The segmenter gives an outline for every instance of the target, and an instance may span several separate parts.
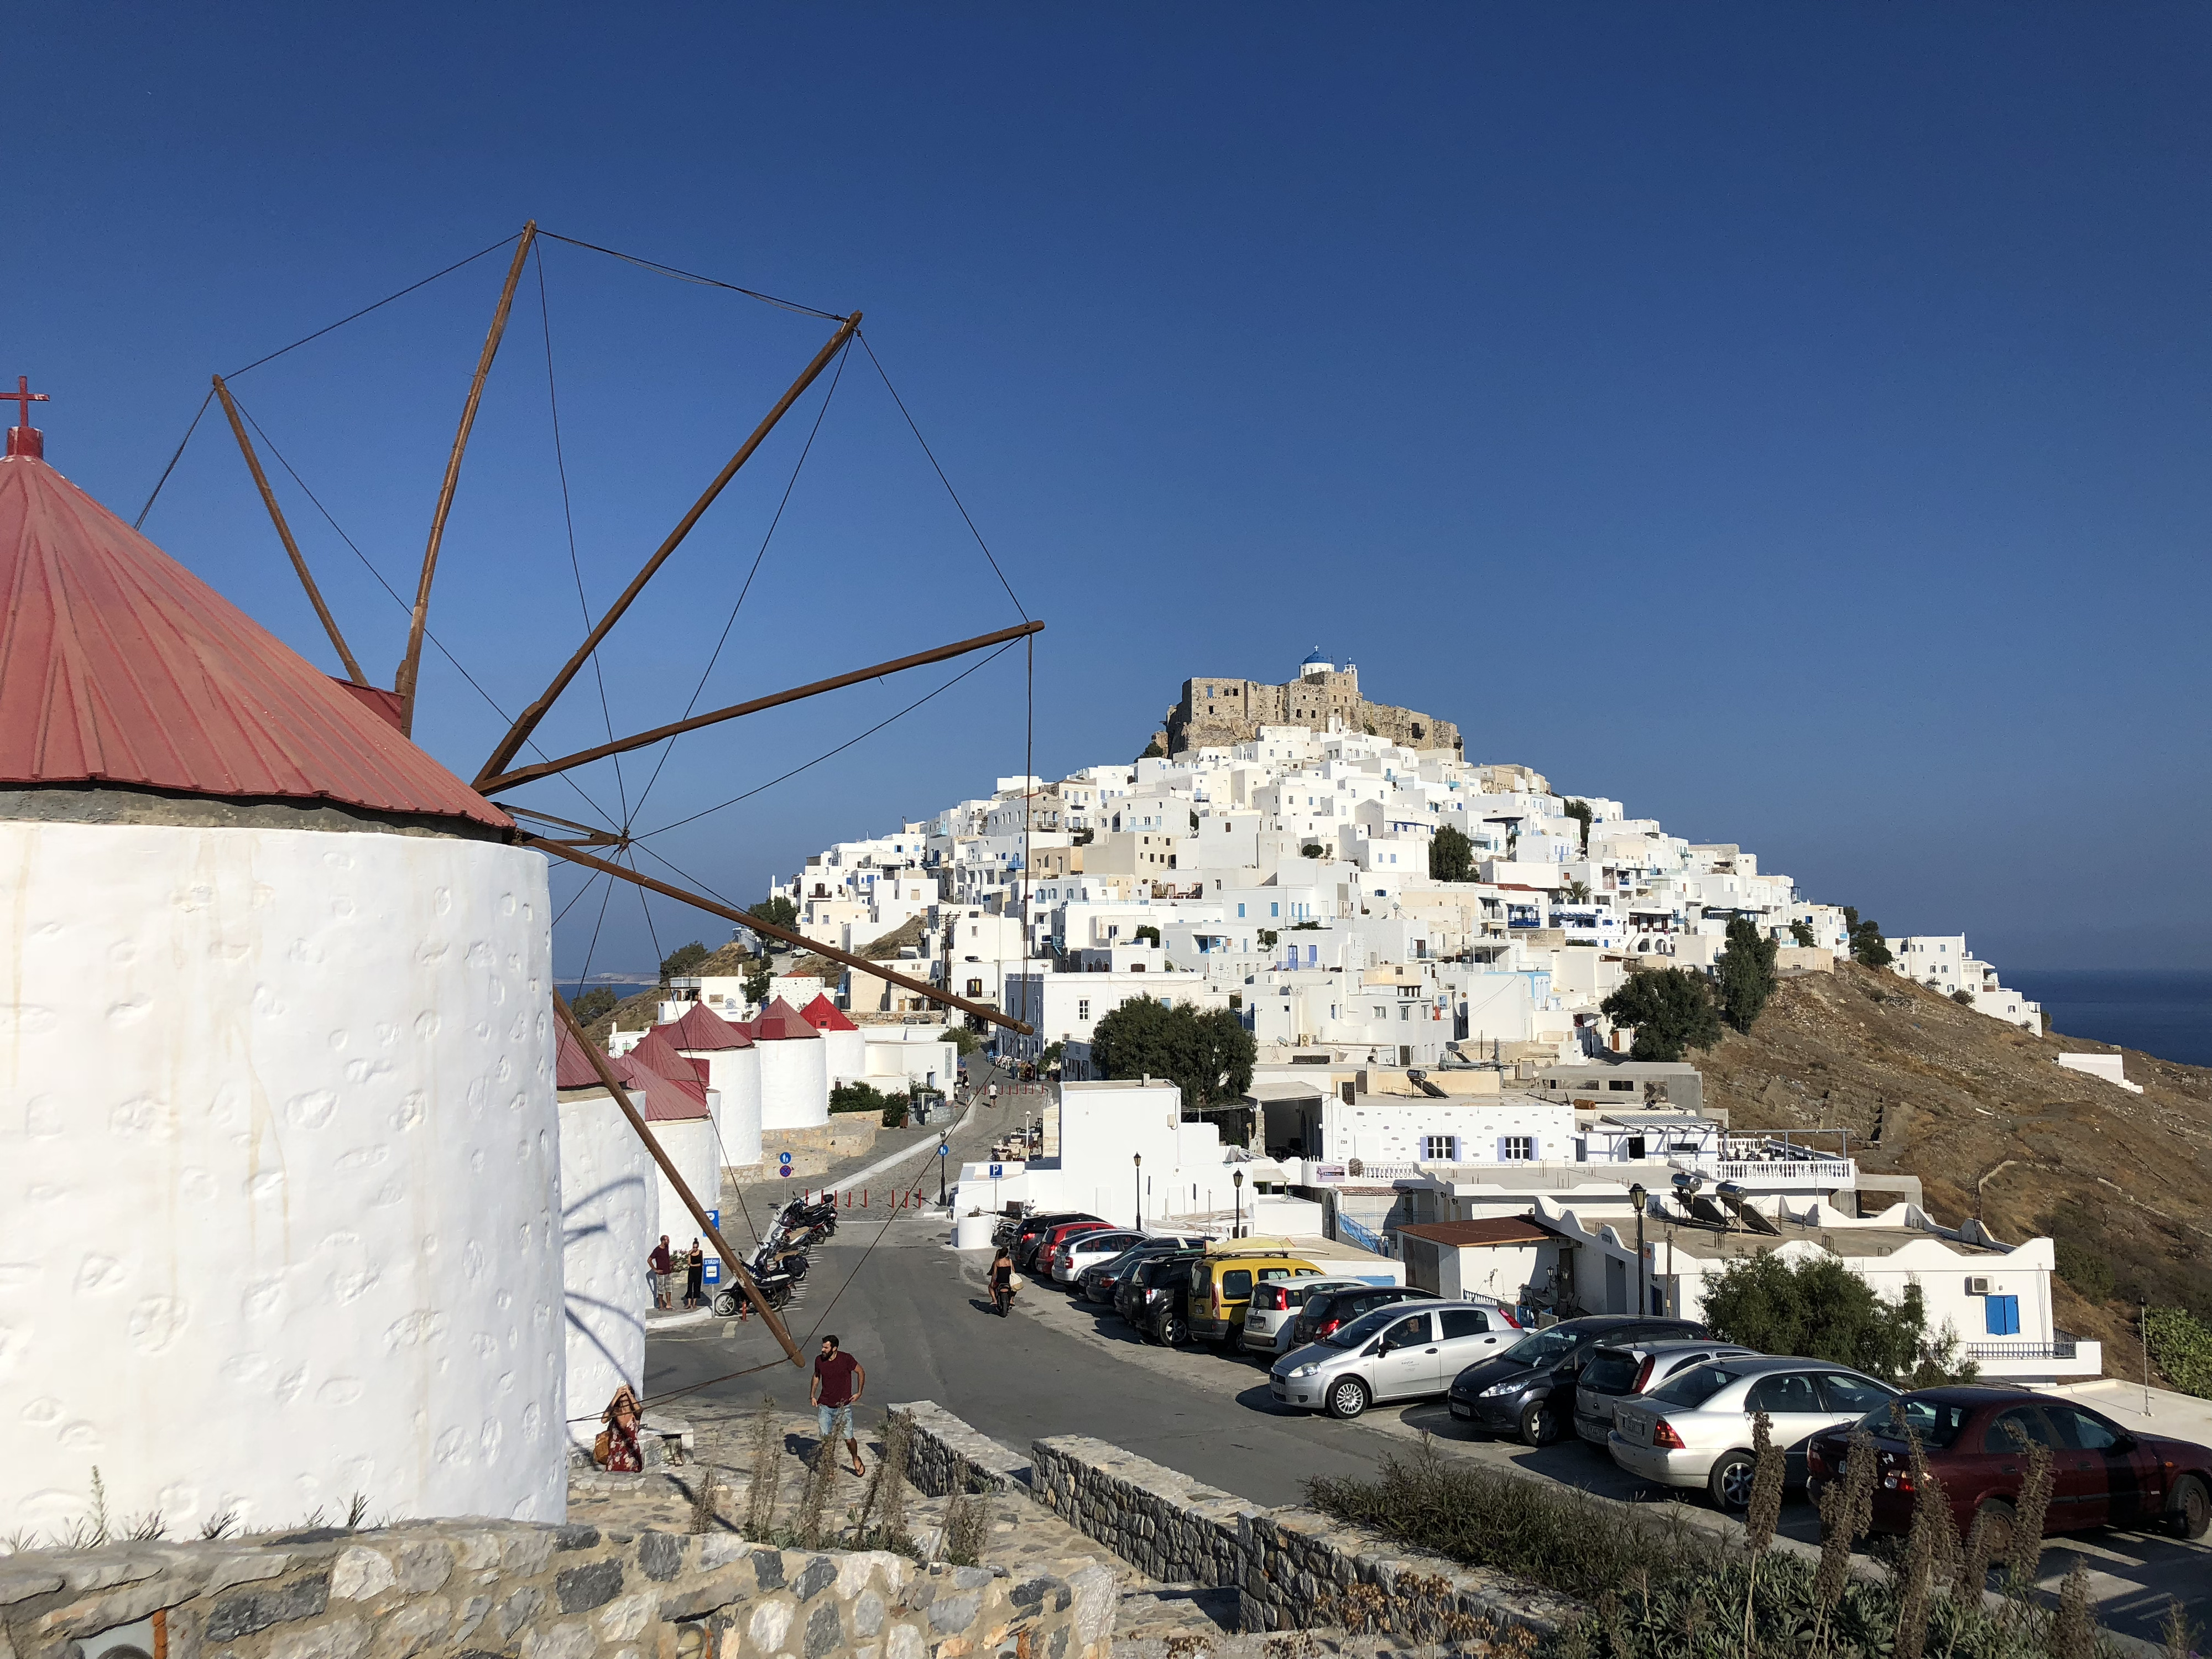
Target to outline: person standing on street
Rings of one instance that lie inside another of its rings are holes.
[[[696,1237],[685,1258],[686,1283],[685,1304],[686,1309],[696,1309],[702,1301],[704,1255],[700,1240]]]
[[[661,1235],[658,1244],[648,1255],[648,1267],[652,1279],[654,1308],[665,1310],[672,1306],[671,1285],[673,1267],[669,1236]]]
[[[840,1425],[855,1476],[865,1474],[853,1421],[853,1407],[858,1403],[865,1385],[865,1370],[857,1360],[842,1352],[837,1336],[824,1335],[813,1368],[810,1395],[817,1408],[821,1455],[832,1455]]]

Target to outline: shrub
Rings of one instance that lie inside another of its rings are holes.
[[[2212,1398],[2212,1328],[2182,1308],[2149,1309],[2142,1322],[2149,1352],[2163,1373],[2178,1390],[2202,1398]]]
[[[838,1085],[830,1091],[830,1109],[832,1114],[874,1113],[884,1127],[897,1127],[904,1123],[909,1103],[906,1096],[880,1091],[866,1084],[855,1082]]]
[[[795,928],[799,919],[797,906],[790,898],[776,895],[748,907],[748,914],[770,925],[787,930]]]
[[[701,941],[694,940],[679,947],[662,960],[660,967],[660,979],[664,985],[677,976],[688,975],[711,954]]]
[[[2113,1296],[2116,1278],[2112,1264],[2102,1254],[2071,1237],[2053,1233],[2054,1266],[2060,1278],[2081,1296],[2092,1301],[2104,1301]]]
[[[1911,1282],[1894,1303],[1879,1295],[1867,1280],[1832,1255],[1794,1263],[1767,1251],[1732,1262],[1708,1285],[1704,1303],[1705,1322],[1718,1337],[1761,1352],[1829,1360],[1908,1388],[1973,1380],[1978,1368],[1960,1361],[1957,1340],[1948,1328],[1930,1336],[1922,1288]]]
[[[1300,854],[1303,858],[1317,859],[1323,857],[1325,854],[1325,849],[1321,842],[1308,842],[1301,845]]]
[[[1594,811],[1586,801],[1577,799],[1569,799],[1562,808],[1564,815],[1578,822],[1580,834],[1580,851],[1587,854]]]
[[[1790,928],[1794,944],[1800,948],[1814,948],[1817,943],[1816,935],[1809,922],[1802,920],[1790,922]]]

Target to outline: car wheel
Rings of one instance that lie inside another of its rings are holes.
[[[1717,1461],[1708,1476],[1708,1492],[1715,1508],[1731,1514],[1747,1510],[1756,1473],[1756,1461],[1747,1453],[1738,1451],[1727,1454]]]
[[[1189,1331],[1186,1322],[1179,1316],[1170,1315],[1162,1322],[1161,1340],[1167,1346],[1181,1346],[1189,1340]]]
[[[2203,1539],[2212,1526],[2212,1495],[2201,1478],[2186,1474],[2177,1483],[2168,1498],[2166,1516],[2167,1528],[2172,1536],[2185,1540]]]
[[[1978,1516],[1984,1528],[1987,1559],[1993,1563],[2008,1559],[2012,1550],[2015,1510],[2011,1502],[2000,1498],[1990,1498],[1978,1507]]]
[[[1540,1401],[1525,1407],[1519,1419],[1518,1433],[1523,1443],[1533,1448],[1547,1446],[1558,1438],[1559,1430],[1556,1417],[1548,1402]]]
[[[1367,1387],[1358,1377],[1344,1377],[1332,1384],[1328,1391],[1326,1408],[1328,1415],[1340,1420],[1348,1420],[1358,1417],[1366,1409],[1370,1400]]]

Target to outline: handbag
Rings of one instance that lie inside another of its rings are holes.
[[[607,1467],[611,1455],[611,1428],[603,1428],[596,1437],[592,1445],[592,1455],[594,1465],[603,1469]]]
[[[1025,1281],[1024,1277],[1017,1273],[1010,1273],[1007,1283],[1010,1291],[1017,1291],[1024,1286]]]

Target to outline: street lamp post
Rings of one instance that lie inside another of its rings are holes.
[[[939,1204],[941,1209],[948,1205],[946,1182],[946,1158],[949,1152],[949,1143],[941,1142],[939,1151],[940,1167],[940,1184]]]
[[[1142,1224],[1142,1202],[1141,1153],[1133,1153],[1133,1163],[1135,1174],[1135,1225],[1140,1229]]]
[[[1240,1170],[1232,1174],[1232,1185],[1235,1190],[1236,1210],[1232,1228],[1232,1238],[1242,1237],[1241,1189],[1244,1181],[1243,1172]]]
[[[1645,1206],[1648,1195],[1646,1188],[1638,1183],[1632,1186],[1630,1194],[1636,1211],[1638,1301],[1636,1311],[1639,1317],[1646,1316],[1650,1310],[1645,1257]]]

